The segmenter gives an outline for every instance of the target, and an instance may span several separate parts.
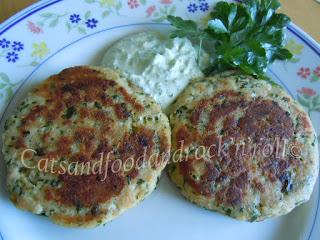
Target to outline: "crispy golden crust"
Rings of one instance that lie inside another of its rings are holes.
[[[170,118],[172,129],[172,153],[182,149],[183,154],[178,154],[172,157],[173,163],[169,168],[169,175],[189,200],[209,209],[215,210],[241,220],[258,221],[270,217],[288,213],[296,206],[308,200],[312,192],[317,175],[318,163],[316,136],[309,117],[297,103],[279,87],[262,80],[230,72],[205,79],[196,79],[191,83],[174,104]]]
[[[18,207],[47,216],[57,223],[68,226],[93,226],[106,222],[140,201],[155,188],[157,179],[166,164],[170,147],[170,131],[167,117],[162,113],[159,106],[139,89],[118,76],[116,72],[106,69],[82,66],[67,69],[43,82],[21,104],[18,112],[7,121],[3,149],[8,167],[8,188],[12,200]],[[24,166],[19,157],[12,158],[13,155],[20,156],[25,149],[34,149],[35,152],[27,151],[30,156],[26,156],[28,166],[38,166],[32,170]],[[39,171],[38,167],[47,170],[50,165],[49,171]]]

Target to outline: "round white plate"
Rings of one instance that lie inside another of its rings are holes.
[[[148,29],[157,29],[168,33],[168,26],[164,21],[166,14],[172,14],[203,21],[216,1],[202,0],[52,0],[40,1],[12,17],[0,26],[0,102],[1,132],[6,117],[14,110],[17,103],[34,84],[67,67],[83,64],[99,65],[103,55],[109,44],[130,33]],[[163,174],[160,184],[156,191],[140,205],[128,211],[122,216],[104,226],[93,229],[68,229],[53,224],[46,218],[16,209],[8,199],[5,188],[5,168],[2,160],[0,163],[1,190],[0,195],[0,239],[6,240],[81,239],[190,239],[240,239],[320,239],[319,181],[309,202],[297,208],[289,215],[257,223],[240,222],[216,213],[204,210],[188,202],[180,196],[179,192],[168,180],[166,174]],[[271,66],[268,72],[269,76],[280,83],[288,92],[302,104],[309,113],[318,133],[320,133],[320,46],[292,23],[287,31],[287,46],[294,54],[294,59],[286,63],[278,62]]]

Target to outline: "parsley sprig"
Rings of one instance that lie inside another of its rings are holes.
[[[208,42],[208,50],[211,56],[211,64],[205,71],[207,75],[228,70],[238,69],[247,74],[263,77],[269,64],[273,63],[276,60],[286,60],[291,58],[292,54],[284,46],[285,35],[284,30],[290,22],[290,18],[283,14],[276,12],[280,5],[279,0],[246,0],[241,4],[222,2],[218,2],[212,11],[206,28],[200,28],[197,23],[191,20],[185,20],[179,17],[169,15],[167,19],[175,29],[173,31],[170,37],[185,37],[198,40],[199,46],[198,61],[199,61],[202,44],[204,40]]]

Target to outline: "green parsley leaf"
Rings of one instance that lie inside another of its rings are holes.
[[[209,28],[212,29],[217,33],[226,33],[230,32],[228,30],[222,21],[218,19],[213,19],[215,20],[210,20],[208,23]]]
[[[194,38],[198,38],[199,36],[204,34],[204,31],[200,29],[194,21],[190,20],[184,20],[180,17],[177,17],[169,15],[167,18],[167,19],[175,29],[171,34],[172,39],[173,38],[177,37],[184,38],[182,37]]]

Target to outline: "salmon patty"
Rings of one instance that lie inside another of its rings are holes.
[[[200,78],[193,80],[172,106],[170,121],[172,129],[172,161],[169,165],[169,176],[187,199],[207,209],[214,210],[240,220],[259,221],[272,217],[286,214],[309,199],[316,181],[319,166],[317,141],[314,129],[308,116],[299,104],[295,101],[279,86],[271,82],[232,72],[227,72],[208,78]]]
[[[44,81],[27,96],[18,107],[16,112],[6,121],[3,137],[3,152],[7,168],[7,186],[12,202],[18,207],[39,214],[47,216],[56,223],[67,226],[93,227],[106,222],[118,216],[124,211],[140,202],[155,189],[158,179],[168,160],[171,146],[169,121],[161,111],[160,106],[140,89],[119,76],[117,72],[108,69],[85,66],[66,69]]]

